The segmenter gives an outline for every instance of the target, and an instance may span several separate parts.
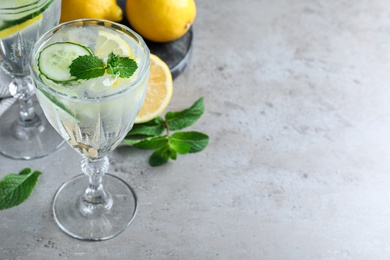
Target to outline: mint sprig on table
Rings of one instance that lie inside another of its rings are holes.
[[[169,112],[165,114],[165,119],[158,117],[148,122],[140,124],[135,124],[131,130],[123,141],[124,143],[140,149],[150,149],[154,150],[149,159],[149,164],[152,166],[159,166],[167,163],[169,159],[176,160],[178,154],[185,155],[183,154],[200,152],[208,145],[209,139],[208,135],[195,131],[179,131],[172,134],[171,132],[183,129],[194,124],[202,115],[204,111],[204,102],[202,97],[195,102],[191,107],[178,112]],[[165,129],[167,134],[162,135]]]
[[[7,209],[18,205],[25,201],[30,195],[34,187],[41,172],[37,171],[33,171],[29,168],[25,168],[18,174],[11,173],[6,175],[0,182],[0,210]]]
[[[107,64],[101,59],[93,54],[80,56],[73,60],[70,66],[70,74],[77,79],[89,79],[99,77],[104,75],[105,73],[113,75],[117,75],[122,78],[129,78],[135,72],[138,67],[137,63],[132,59],[128,57],[124,57],[116,55],[111,52],[108,57]]]

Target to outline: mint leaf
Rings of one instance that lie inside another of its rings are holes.
[[[10,208],[19,205],[29,197],[34,187],[41,172],[37,171],[33,171],[28,168],[23,170],[18,174],[14,174],[12,173],[5,176],[0,182],[0,210]]]
[[[171,146],[178,147],[184,147],[185,143],[189,147],[188,152],[190,153],[194,153],[202,151],[208,144],[209,140],[209,138],[206,134],[198,132],[192,131],[190,132],[177,132],[173,134],[172,135],[169,142]],[[176,151],[180,153],[178,150]]]
[[[152,136],[156,136],[161,135],[165,128],[164,127],[164,122],[162,118],[158,117],[150,121],[140,124],[135,124],[131,130],[127,135],[126,137],[134,136],[139,135]]]
[[[189,108],[178,112],[168,112],[165,117],[166,123],[170,131],[171,130],[180,130],[191,125],[197,121],[202,115],[204,111],[204,106],[203,97],[199,99]]]
[[[99,77],[105,74],[105,63],[100,59],[96,56],[92,55],[83,55],[85,56],[80,56],[73,60],[70,66],[69,65],[70,70],[70,74],[76,78],[77,79],[87,79]]]
[[[190,149],[191,149],[191,145],[187,144],[189,143],[182,142],[178,142],[171,138],[170,137],[169,146],[178,153],[181,154],[185,154],[189,153]]]
[[[164,164],[167,163],[170,158],[174,160],[176,159],[177,155],[176,151],[175,151],[169,147],[169,144],[158,149],[150,156],[149,160],[149,164],[152,166],[159,166]]]
[[[117,74],[122,78],[128,78],[133,75],[133,74],[136,70],[138,68],[137,64],[134,60],[127,57],[122,57],[118,55],[116,55],[111,52],[108,57],[107,66],[108,67],[107,72],[108,74],[117,75]]]
[[[157,137],[153,137],[144,139],[135,143],[133,143],[133,146],[142,149],[156,149],[160,148],[164,146],[168,143],[168,137],[166,136],[159,136]]]
[[[31,173],[31,169],[30,168],[26,168],[24,169],[18,173],[20,174],[18,175],[29,175]]]

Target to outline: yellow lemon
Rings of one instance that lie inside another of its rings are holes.
[[[135,123],[143,123],[151,120],[162,114],[170,102],[172,95],[173,89],[172,80],[172,76],[167,64],[158,57],[152,54],[150,56],[150,76],[149,78],[145,101],[141,109],[136,118]]]
[[[143,37],[152,41],[159,42],[166,42],[178,39],[186,33],[194,22],[196,14],[196,6],[194,0],[127,0],[126,5],[126,12],[127,18],[131,26]]]
[[[122,10],[117,4],[116,0],[62,0],[61,17],[60,22],[64,22],[77,19],[84,18],[91,18],[104,19],[118,22],[122,20],[123,16]]]

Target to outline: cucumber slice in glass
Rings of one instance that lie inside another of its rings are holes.
[[[0,8],[2,9],[0,13],[0,31],[11,27],[16,26],[34,18],[42,13],[49,7],[53,0],[42,1],[32,0],[18,0],[10,1],[0,0]]]
[[[91,50],[87,47],[76,43],[70,42],[57,42],[46,47],[39,53],[38,62],[38,68],[41,74],[43,74],[46,78],[51,80],[55,82],[65,82],[74,81],[75,77],[71,75],[69,67],[74,59],[80,56],[91,55]]]
[[[41,88],[38,88],[39,91],[48,99],[62,111],[64,112],[73,118],[77,120],[78,120],[78,118],[64,103],[59,100],[54,96],[48,92]]]

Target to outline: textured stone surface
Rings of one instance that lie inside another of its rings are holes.
[[[177,110],[186,107],[201,96],[205,97],[206,113],[191,129],[208,133],[211,138],[208,148],[201,153],[179,157],[177,161],[162,167],[152,168],[146,163],[149,152],[121,147],[111,155],[111,172],[131,183],[140,197],[139,213],[130,227],[118,237],[108,241],[96,243],[84,242],[69,237],[56,228],[51,211],[52,198],[60,184],[80,172],[78,155],[66,146],[46,158],[32,161],[14,161],[0,156],[0,177],[28,166],[43,172],[30,199],[20,206],[0,212],[0,259],[172,259],[390,259],[390,27],[390,6],[386,1],[374,0],[311,1],[263,0],[217,0],[211,1],[197,0],[198,14],[194,30],[194,48],[191,62],[185,71],[174,82],[174,95],[169,110]]]

